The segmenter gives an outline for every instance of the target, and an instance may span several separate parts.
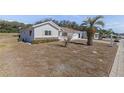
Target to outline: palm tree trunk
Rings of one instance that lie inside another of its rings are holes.
[[[94,34],[91,32],[87,32],[87,44],[88,46],[92,46],[93,44],[93,40],[94,36],[93,38]]]

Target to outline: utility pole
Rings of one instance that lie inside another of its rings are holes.
[[[111,48],[113,45],[113,34],[111,34],[110,46]]]

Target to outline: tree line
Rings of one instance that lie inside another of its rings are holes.
[[[0,20],[0,33],[19,33],[20,29],[24,29],[32,25],[29,24],[25,24],[20,22],[15,21],[9,22],[11,21]]]

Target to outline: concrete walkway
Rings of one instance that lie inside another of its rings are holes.
[[[121,40],[120,41],[119,46],[115,59],[112,69],[109,76],[112,77],[124,77],[124,39],[123,39]]]

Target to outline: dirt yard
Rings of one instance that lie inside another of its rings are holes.
[[[20,42],[17,42],[17,37],[13,36],[12,34],[8,34],[6,35],[0,34],[0,76],[70,76],[93,76],[108,76],[112,66],[115,56],[117,50],[117,46],[116,45],[113,47],[109,47],[107,43],[94,43],[94,46],[86,46],[85,41],[77,41],[73,43],[70,43],[67,48],[63,47],[63,42],[56,42],[40,44],[36,44],[32,45]]]

